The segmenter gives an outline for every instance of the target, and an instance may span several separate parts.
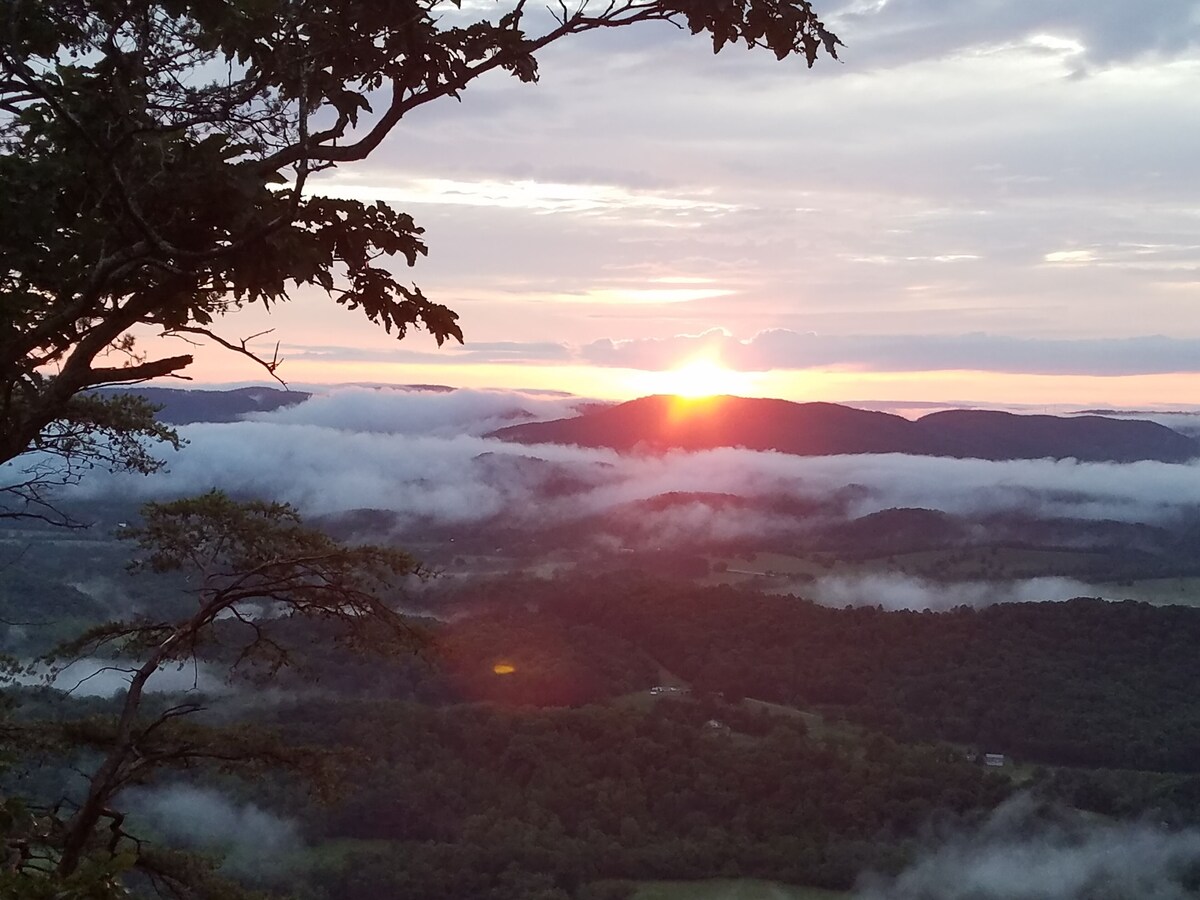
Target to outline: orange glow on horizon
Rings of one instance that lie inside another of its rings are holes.
[[[475,389],[566,391],[584,397],[621,401],[649,395],[686,393],[677,388],[692,386],[685,392],[693,397],[707,392],[747,397],[767,397],[798,401],[917,401],[955,404],[1067,404],[1084,407],[1162,408],[1200,404],[1200,373],[1110,376],[1001,373],[965,370],[879,372],[832,369],[775,370],[749,373],[725,369],[718,363],[693,370],[686,366],[679,370],[660,372],[579,364],[516,364],[497,363],[453,364],[369,362],[287,358],[279,374],[296,387],[358,383],[395,384],[436,384]],[[213,388],[221,385],[270,382],[261,368],[222,349],[192,348],[198,360],[186,373],[195,380],[189,384],[167,379],[156,383],[165,387]],[[700,389],[701,373],[708,386]]]
[[[725,395],[744,396],[759,396],[761,392],[757,385],[759,374],[738,371],[727,368],[719,360],[709,357],[697,357],[673,369],[664,371],[641,371],[624,380],[633,382],[634,390],[641,395],[664,394],[683,398],[694,399]]]
[[[515,666],[509,663],[503,662],[494,664],[493,671],[496,675],[501,675],[501,676],[514,674],[516,670]]]

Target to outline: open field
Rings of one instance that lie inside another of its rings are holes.
[[[828,736],[845,736],[853,729],[836,722],[830,723],[820,714],[776,703],[748,698],[744,698],[741,703],[743,708],[753,711],[762,711],[770,715],[803,720],[809,734],[815,738],[820,738]]]
[[[633,895],[632,900],[838,900],[851,896],[846,893],[752,879],[716,879],[703,881],[670,881],[644,882]]]

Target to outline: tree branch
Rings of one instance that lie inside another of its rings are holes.
[[[236,344],[222,337],[209,329],[196,326],[177,326],[163,331],[162,336],[177,336],[181,334],[194,334],[203,336],[234,352],[245,356],[264,368],[272,378],[284,387],[288,387],[287,383],[279,377],[276,370],[283,361],[279,356],[279,345],[277,341],[273,357],[269,360],[262,358],[248,348],[248,342],[273,332],[275,329],[268,329],[242,339]]]

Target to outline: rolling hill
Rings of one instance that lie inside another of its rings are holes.
[[[886,413],[862,410],[831,403],[796,403],[783,400],[726,396],[697,399],[653,395],[571,418],[510,426],[491,433],[492,437],[523,444],[548,443],[611,448],[620,451],[704,450],[730,446],[807,456],[884,453],[990,459],[1074,458],[1091,462],[1130,462],[1144,460],[1183,462],[1200,456],[1200,442],[1153,422],[1088,416],[1017,415],[999,411],[957,410],[934,413],[914,421]]]

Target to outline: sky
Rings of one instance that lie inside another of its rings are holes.
[[[438,383],[458,386],[551,389],[618,399],[685,388],[798,399],[1072,404],[1160,408],[1200,403],[1200,15],[1200,3],[1165,0],[1135,6],[1110,0],[955,0],[817,0],[815,7],[844,43],[839,63],[823,57],[814,68],[737,46],[714,57],[709,41],[661,23],[574,37],[542,52],[540,83],[528,86],[502,74],[486,77],[452,100],[413,111],[371,158],[320,177],[315,192],[392,203],[425,227],[430,256],[402,275],[460,313],[467,343],[439,349],[422,334],[398,342],[313,291],[269,315],[247,310],[225,320],[224,333],[234,339],[274,327],[254,345],[270,353],[278,339],[284,378],[294,383]],[[225,352],[203,350],[193,373],[200,383],[260,380],[262,371]],[[482,0],[474,14],[498,15],[504,8]]]

